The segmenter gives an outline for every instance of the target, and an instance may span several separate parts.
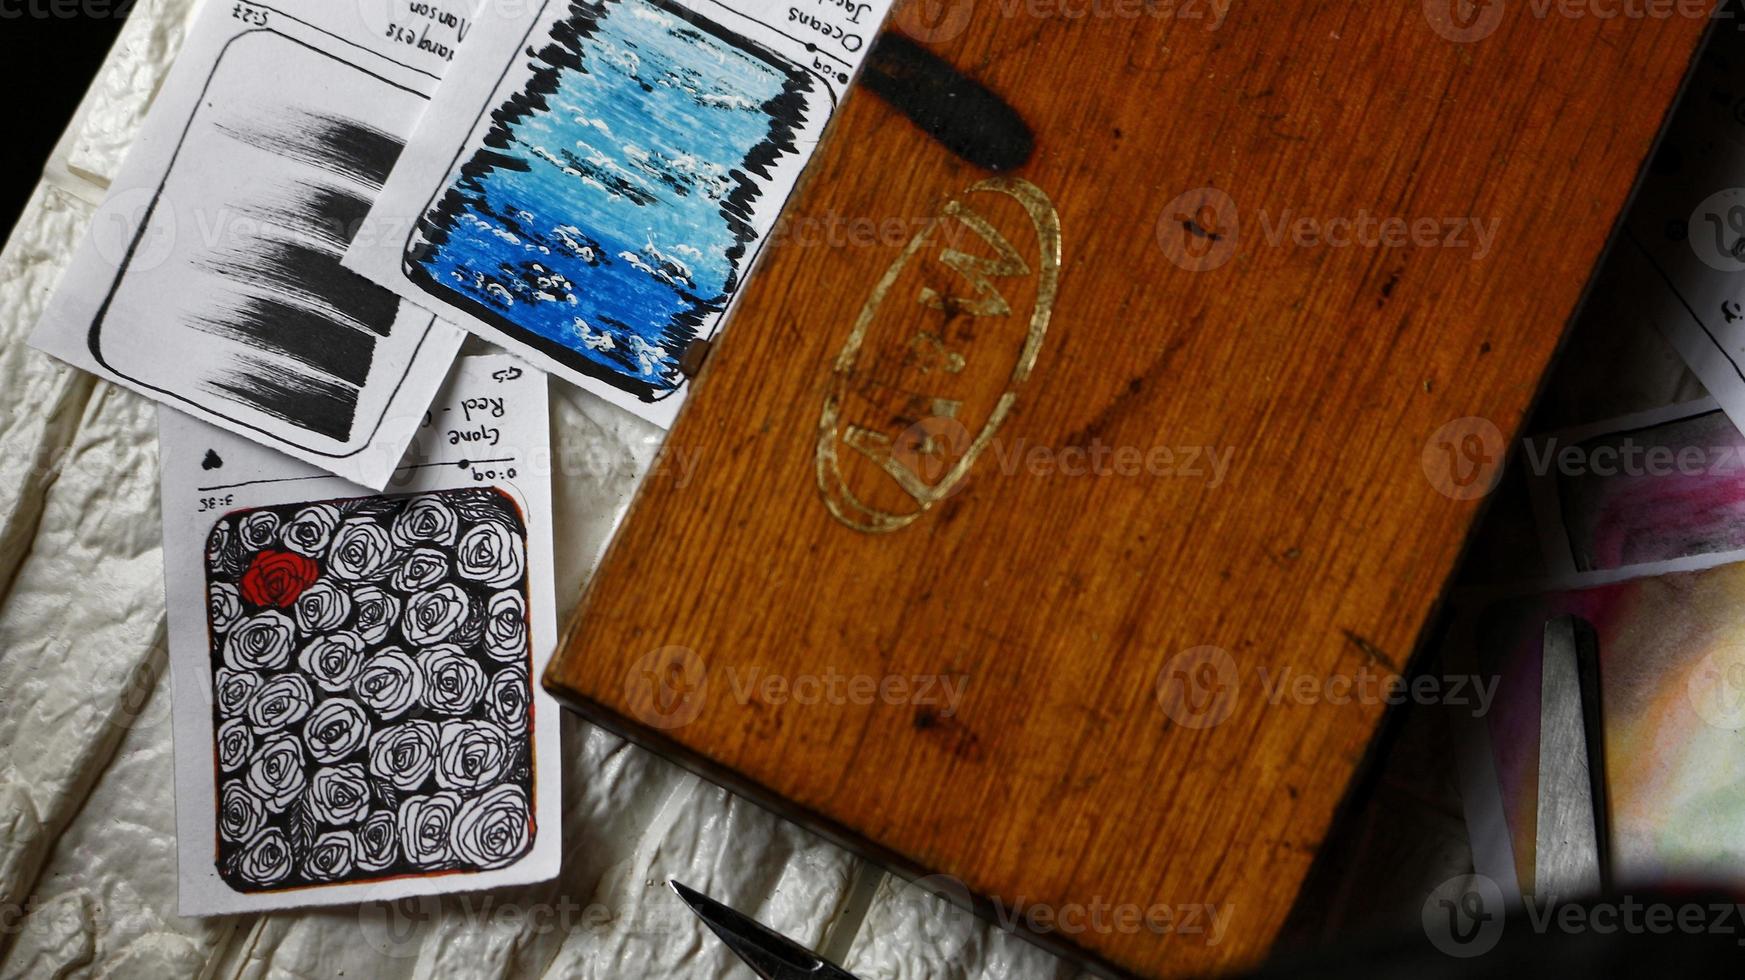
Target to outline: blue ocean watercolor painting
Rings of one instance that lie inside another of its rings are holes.
[[[569,4],[543,41],[526,47],[527,81],[490,112],[490,124],[421,221],[406,254],[406,273],[421,287],[563,365],[654,402],[682,385],[679,362],[689,344],[711,328],[737,286],[759,238],[751,218],[770,189],[774,164],[797,152],[794,135],[806,126],[817,80],[765,47],[664,0],[585,0]]]

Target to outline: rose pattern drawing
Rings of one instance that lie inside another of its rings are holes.
[[[535,836],[526,525],[514,501],[496,489],[468,488],[405,496],[379,496],[267,507],[228,514],[214,525],[207,544],[207,602],[213,684],[214,762],[217,775],[216,869],[228,886],[249,892],[508,866],[530,850]]]

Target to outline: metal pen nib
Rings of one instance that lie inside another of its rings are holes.
[[[854,976],[790,939],[733,909],[673,879],[667,883],[716,936],[755,973],[765,980],[858,980]]]

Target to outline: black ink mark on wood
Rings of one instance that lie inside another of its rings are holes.
[[[951,64],[900,33],[882,33],[869,53],[862,77],[864,85],[956,155],[970,163],[992,171],[1007,171],[1026,164],[1034,151],[1034,133],[1017,111],[990,89],[960,72]]]
[[[1221,242],[1225,237],[1221,234],[1206,228],[1199,223],[1195,217],[1183,218],[1181,223],[1184,230],[1193,236],[1215,242]]]

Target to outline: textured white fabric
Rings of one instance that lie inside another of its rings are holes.
[[[154,409],[143,399],[62,366],[24,346],[27,336],[140,124],[192,16],[193,0],[141,0],[0,258],[0,458],[12,465],[0,497],[0,977],[434,977],[565,976],[606,978],[747,976],[663,885],[675,876],[811,945],[848,951],[848,966],[864,978],[1066,978],[1077,974],[1052,956],[961,915],[910,887],[865,869],[846,852],[573,717],[565,724],[565,859],[560,879],[538,887],[402,903],[215,919],[176,916],[174,808],[163,602]],[[573,388],[553,383],[558,600],[567,612],[658,447],[658,430]],[[854,903],[856,880],[872,897]]]

